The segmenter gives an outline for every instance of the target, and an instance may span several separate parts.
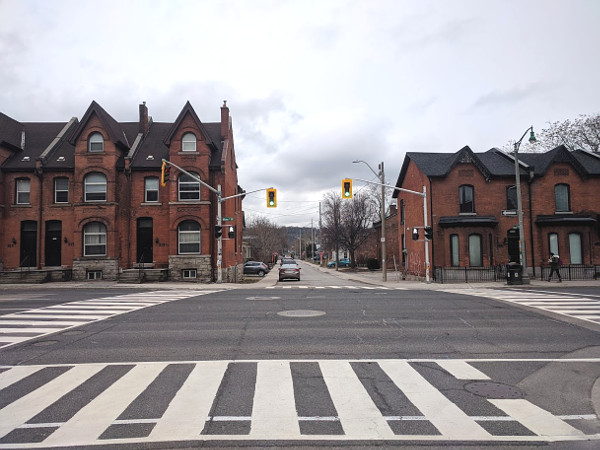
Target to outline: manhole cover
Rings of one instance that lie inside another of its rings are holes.
[[[33,343],[32,346],[47,346],[52,345],[57,343],[59,341],[53,340],[47,340],[45,341],[41,341]]]
[[[479,396],[492,399],[519,399],[524,397],[524,392],[513,386],[495,382],[483,381],[476,381],[466,384],[465,388],[467,391]]]
[[[248,297],[247,300],[275,300],[280,299],[280,297],[274,296],[254,296],[252,297]]]
[[[323,311],[313,310],[289,310],[287,311],[283,311],[276,313],[279,315],[285,317],[299,317],[303,318],[308,317],[316,317],[321,316],[327,314]]]

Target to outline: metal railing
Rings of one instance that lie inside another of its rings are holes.
[[[507,273],[507,268],[503,265],[497,265],[499,266],[477,267],[434,267],[434,281],[438,283],[466,283],[487,282],[506,281]]]
[[[600,266],[596,265],[571,264],[569,265],[561,265],[559,268],[560,273],[563,280],[571,281],[578,280],[596,280],[600,279]],[[541,266],[541,279],[543,280],[547,279],[550,274],[551,270],[550,266]]]

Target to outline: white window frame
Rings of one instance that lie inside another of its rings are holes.
[[[107,177],[103,173],[97,172],[92,172],[87,174],[84,178],[84,202],[107,202]],[[104,194],[102,199],[91,199],[87,197],[93,195]],[[103,190],[98,188],[103,186]],[[100,181],[100,177],[102,177],[102,181]],[[93,178],[97,178],[97,180],[93,180]],[[91,189],[97,189],[93,191]]]
[[[178,254],[201,254],[201,234],[202,230],[199,223],[191,220],[187,220],[180,223],[177,228],[178,234]],[[189,230],[182,230],[182,226],[188,225],[186,224],[193,224],[197,226],[197,229]],[[191,251],[183,246],[197,246],[197,252],[195,249]]]
[[[69,203],[69,179],[66,177],[58,177],[54,179],[54,203]],[[66,193],[66,200],[64,201],[59,201],[59,193]],[[63,188],[59,188],[58,183],[60,181],[65,181],[66,183],[66,188],[62,187]]]
[[[459,214],[475,214],[474,195],[474,186],[466,184],[459,186]],[[466,206],[470,204],[471,205],[470,210],[466,212]],[[467,193],[470,193],[470,200],[467,199]]]
[[[450,249],[451,267],[460,267],[460,262],[459,235],[457,234],[450,234]]]
[[[101,280],[102,278],[102,271],[100,270],[90,270],[86,272],[86,279],[91,281],[92,280]]]
[[[106,226],[99,222],[90,222],[83,227],[83,256],[107,256],[107,233]],[[100,251],[88,251],[92,247],[98,247]],[[103,250],[99,248],[103,246]]]
[[[182,152],[196,152],[197,150],[197,139],[196,137],[193,133],[190,132],[186,133],[182,136],[182,144],[181,148]]]
[[[583,253],[582,238],[582,234],[577,232],[573,232],[568,234],[569,240],[570,260],[570,264],[583,264]]]
[[[178,200],[183,202],[188,201],[197,201],[201,200],[201,186],[199,182],[193,179],[187,174],[183,173],[178,176]],[[193,195],[193,198],[184,198],[182,194],[186,194],[190,197]],[[189,172],[193,175],[200,178],[198,174],[193,172]]]
[[[482,237],[480,234],[474,233],[469,235],[469,267],[483,267]]]
[[[159,177],[146,177],[144,185],[145,187],[145,192],[144,201],[150,203],[159,202]],[[149,199],[149,193],[155,193],[156,199]],[[150,185],[151,182],[156,185]]]
[[[97,132],[92,132],[88,138],[88,152],[93,153],[97,153],[104,152],[104,139],[101,133]]]
[[[197,277],[197,269],[183,269],[182,272],[182,278],[185,279],[196,279]]]
[[[549,251],[552,253],[560,255],[559,248],[559,244],[558,233],[554,232],[550,232],[548,235]]]
[[[31,182],[29,178],[19,178],[15,180],[16,191],[15,200],[16,204],[30,204],[31,194]]]
[[[571,212],[570,201],[570,186],[564,182],[559,184],[555,185],[554,189],[555,195],[555,209],[557,213]]]

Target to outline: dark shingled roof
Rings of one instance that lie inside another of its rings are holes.
[[[74,159],[75,143],[92,115],[97,114],[111,140],[124,151],[117,163],[117,168],[123,168],[129,151],[138,137],[139,129],[139,122],[118,122],[112,117],[96,102],[93,100],[80,122],[74,117],[71,122],[51,123],[21,123],[0,112],[0,144],[16,152],[3,164],[2,169],[11,171],[28,170],[34,171],[37,159],[43,155],[44,170],[74,170]],[[175,122],[150,122],[148,132],[142,139],[132,157],[131,168],[137,170],[160,169],[162,161],[168,154],[168,145],[179,124],[188,112],[192,116],[211,151],[210,169],[220,169],[223,147],[220,122],[202,123],[188,101]],[[20,150],[22,131],[25,131],[25,148]],[[63,135],[58,136],[63,131]]]
[[[482,153],[473,153],[467,145],[456,153],[425,153],[407,152],[395,187],[401,187],[411,161],[429,178],[442,178],[448,175],[453,168],[459,163],[473,163],[487,179],[494,177],[514,177],[515,168],[513,155],[494,148]],[[570,152],[565,146],[561,146],[544,153],[519,153],[519,163],[521,175],[526,175],[529,169],[533,171],[534,176],[543,176],[552,163],[563,162],[570,164],[579,175],[583,178],[590,176],[600,176],[600,155],[594,154],[580,150]],[[392,198],[397,198],[400,191],[395,191]]]

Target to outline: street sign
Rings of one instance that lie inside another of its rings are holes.
[[[502,215],[505,216],[516,216],[517,214],[517,210],[502,210]]]
[[[223,217],[222,220],[224,222],[232,221],[235,220],[231,217]]]

